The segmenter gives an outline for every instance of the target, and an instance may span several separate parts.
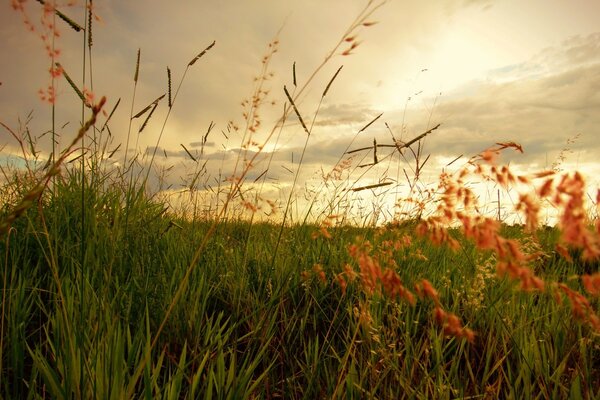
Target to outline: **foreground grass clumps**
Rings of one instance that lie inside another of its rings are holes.
[[[271,251],[276,245],[280,226],[234,221],[220,223],[200,257],[185,291],[174,307],[159,338],[154,337],[184,276],[197,245],[209,229],[209,222],[180,220],[162,211],[165,205],[141,196],[127,208],[117,185],[88,189],[85,199],[85,231],[81,232],[81,189],[74,179],[57,180],[53,196],[44,196],[38,206],[30,208],[3,239],[2,396],[14,398],[49,394],[53,397],[96,396],[100,398],[149,397],[287,398],[362,397],[395,398],[446,398],[479,395],[494,397],[547,397],[598,397],[600,350],[597,334],[590,325],[575,321],[571,311],[549,291],[532,293],[521,291],[510,277],[497,278],[495,253],[480,249],[457,229],[449,230],[459,249],[434,245],[426,238],[415,235],[415,223],[393,224],[383,228],[329,227],[325,238],[320,227],[306,224],[286,227],[276,255]],[[583,289],[570,278],[582,274],[584,264],[554,255],[557,229],[540,229],[535,237],[518,227],[501,227],[506,236],[536,251],[535,272],[541,280],[566,282],[575,290]],[[369,256],[371,265],[390,266],[407,292],[393,292],[373,281],[370,287],[362,265]],[[438,308],[457,317],[475,336],[463,338],[436,320]],[[143,363],[143,372],[136,382],[135,371]],[[85,262],[81,264],[81,248],[85,245]]]
[[[33,137],[26,125],[16,129],[0,122],[21,148],[18,165],[1,165],[0,260],[3,266],[0,329],[0,398],[194,399],[449,398],[600,398],[600,270],[599,192],[590,204],[582,175],[547,170],[520,175],[498,161],[502,151],[524,151],[516,142],[499,143],[469,159],[455,171],[443,171],[436,188],[422,182],[420,173],[430,157],[422,154],[422,141],[440,127],[440,123],[404,143],[384,124],[394,143],[351,149],[358,135],[382,122],[382,113],[365,122],[316,189],[302,191],[303,160],[324,100],[343,68],[338,68],[321,92],[313,115],[303,115],[299,106],[319,72],[334,59],[355,53],[361,31],[375,25],[372,16],[386,1],[368,0],[319,66],[302,82],[293,63],[288,84],[277,88],[286,106],[271,129],[263,126],[260,109],[275,101],[269,97],[270,63],[280,45],[277,37],[269,45],[251,95],[242,102],[243,121],[239,126],[230,121],[223,130],[222,155],[204,147],[215,124],[211,121],[197,152],[180,143],[185,154],[183,183],[175,196],[167,176],[173,165],[157,151],[185,75],[218,45],[213,41],[188,62],[179,83],[173,86],[171,69],[166,67],[165,93],[143,107],[135,102],[142,52],[137,52],[128,128],[116,129],[125,143],[113,143],[111,116],[119,112],[120,97],[109,109],[67,74],[49,37],[58,37],[55,15],[83,36],[83,60],[92,53],[91,28],[96,16],[88,1],[80,25],[46,0],[41,8],[42,35],[51,63],[52,84],[40,94],[56,110],[55,80],[64,78],[81,100],[82,126],[70,144],[61,146],[54,117],[48,134]],[[305,140],[300,157],[286,167],[289,187],[272,199],[273,156],[294,124]],[[482,210],[473,182],[491,183],[498,192],[498,214],[492,218]],[[152,149],[138,146],[139,134],[152,127],[154,111],[166,103],[167,111]],[[523,225],[505,225],[500,219],[500,189],[515,197],[513,216]],[[405,171],[405,184],[386,176],[372,176],[382,160]],[[349,224],[354,202],[370,190],[372,210]],[[397,191],[394,212],[386,225],[377,224],[392,188]],[[557,226],[544,228],[540,220],[543,205],[556,210]],[[22,0],[13,2],[28,28],[33,27]],[[82,74],[92,80],[93,63],[83,62]],[[49,138],[52,149],[36,149]],[[302,195],[309,208],[299,212]]]

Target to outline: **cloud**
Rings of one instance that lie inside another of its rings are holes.
[[[537,62],[544,64],[553,69],[562,68],[572,68],[575,66],[581,66],[600,62],[600,31],[586,36],[578,35],[571,37],[562,42],[560,46],[549,47],[545,49],[533,59],[533,62]]]
[[[204,143],[200,141],[201,142],[191,142],[190,141],[189,146],[193,148],[204,147],[215,147],[215,143],[213,142],[208,142],[208,141]]]
[[[600,35],[595,34],[585,38],[570,38],[559,47],[545,50],[531,59],[557,63],[562,67],[554,72],[550,70],[544,74],[533,74],[504,82],[491,80],[470,82],[467,90],[459,88],[456,93],[451,93],[437,105],[434,113],[436,121],[442,122],[442,128],[427,140],[427,152],[450,157],[462,154],[470,156],[499,141],[515,141],[521,143],[527,152],[524,156],[509,157],[516,160],[544,165],[552,162],[566,145],[567,140],[579,133],[581,137],[571,146],[581,160],[593,160],[600,151],[600,144],[597,140],[600,123],[600,115],[597,111],[600,107],[600,58],[592,53],[600,41]],[[519,71],[526,71],[532,63],[524,63]],[[492,75],[497,76],[498,71],[494,71]],[[571,60],[570,65],[564,60]]]
[[[321,166],[326,173],[333,168],[351,142],[352,148],[370,146],[375,137],[381,145],[392,140],[383,122],[387,122],[398,139],[409,140],[439,122],[443,125],[426,139],[424,153],[447,158],[473,155],[500,140],[522,142],[526,155],[510,154],[509,161],[551,165],[569,138],[580,132],[582,136],[572,145],[573,155],[583,161],[595,161],[600,151],[598,136],[600,100],[600,33],[573,36],[524,60],[497,66],[484,77],[465,84],[433,101],[425,93],[414,96],[421,89],[412,77],[432,60],[431,54],[460,14],[467,9],[477,16],[501,4],[487,0],[446,0],[438,2],[391,1],[372,16],[378,24],[358,32],[362,43],[352,57],[337,57],[315,78],[313,88],[305,92],[298,105],[306,120],[310,119],[323,90],[340,65],[344,65],[320,109],[303,161],[301,180],[318,179]],[[334,0],[325,7],[322,1],[197,2],[184,0],[176,6],[160,0],[141,2],[107,2],[97,6],[106,23],[95,27],[93,70],[95,91],[108,95],[111,107],[119,98],[123,99],[111,125],[115,146],[126,138],[133,92],[133,74],[137,49],[141,48],[141,66],[134,107],[137,111],[167,90],[166,67],[171,68],[175,92],[190,59],[215,39],[217,45],[187,72],[157,149],[157,163],[171,168],[168,183],[181,186],[197,166],[179,144],[184,143],[194,155],[202,145],[201,140],[212,120],[221,131],[230,120],[241,121],[240,101],[252,93],[255,74],[260,74],[261,58],[281,26],[281,46],[271,65],[275,75],[265,84],[277,106],[262,108],[264,127],[276,119],[284,103],[283,85],[292,86],[292,65],[295,61],[299,84],[306,80],[343,33],[363,3]],[[35,104],[36,111],[31,130],[38,133],[47,130],[51,109],[37,106],[36,90],[45,84],[47,64],[36,39],[9,18],[14,16],[5,4],[0,6],[0,49],[12,58],[0,66],[0,96],[1,118],[12,122]],[[255,180],[269,165],[268,179],[289,186],[297,167],[306,136],[293,115],[281,135],[278,152],[261,154],[247,179]],[[231,174],[240,151],[241,133],[228,132],[229,142],[219,133],[212,133],[199,160],[207,161],[205,177],[213,184]],[[76,98],[65,82],[59,83],[58,125],[70,120],[73,130],[81,115]],[[164,99],[139,140],[139,148],[153,151],[168,111]],[[80,71],[80,38],[71,32],[64,32],[64,63],[75,77]],[[381,112],[383,117],[355,138],[356,132]],[[431,72],[419,74],[419,85],[428,79]],[[404,100],[409,93],[413,95],[404,113]],[[373,155],[367,151],[356,155],[366,160]],[[10,138],[3,132],[0,141],[9,142]],[[71,139],[70,131],[63,134],[64,141]],[[132,135],[131,144],[139,139]]]
[[[347,104],[330,104],[321,108],[319,112],[319,116],[315,122],[315,126],[324,127],[338,127],[347,125],[354,126],[369,123],[367,122],[378,114],[367,105],[359,104]]]
[[[600,118],[596,111],[600,108],[600,62],[590,62],[594,57],[577,57],[570,65],[560,62],[562,67],[553,73],[530,74],[517,80],[500,81],[491,79],[468,82],[468,89],[462,88],[441,98],[435,108],[430,126],[439,122],[443,125],[424,140],[424,155],[431,154],[434,158],[447,160],[462,155],[469,157],[498,142],[514,141],[523,145],[526,154],[507,152],[504,161],[549,167],[568,146],[574,152],[565,154],[582,162],[592,162],[600,152],[600,143],[596,140]],[[392,142],[383,122],[389,123],[398,139],[409,140],[427,129],[422,110],[414,108],[405,114],[394,110],[385,112],[383,117],[364,132],[355,137],[356,132],[379,113],[363,103],[333,103],[323,106],[318,116],[315,129],[304,154],[302,173],[303,179],[309,179],[322,168],[325,175],[344,155],[344,151],[352,142],[352,148],[371,146],[374,137],[380,144]],[[260,156],[252,178],[264,171],[268,159],[272,157],[272,163],[267,176],[283,183],[291,181],[300,156],[303,151],[302,145],[291,144],[279,149],[275,154],[265,153]],[[594,48],[591,43],[598,40],[598,35],[592,35],[585,40],[568,40],[552,51],[557,59],[568,59],[568,54],[580,53],[572,48]],[[355,164],[371,161],[372,151],[356,153]],[[227,159],[232,160],[239,150],[227,152]],[[567,145],[567,141],[579,133],[582,135],[573,143]],[[380,148],[380,157],[391,152]],[[532,60],[542,59],[541,55],[535,55]],[[546,49],[541,53],[549,54],[550,50]],[[217,154],[208,157],[219,159]],[[430,167],[436,169],[431,160]],[[179,151],[180,156],[188,157]]]
[[[600,62],[600,32],[596,32],[588,35],[578,35],[572,36],[563,41],[558,45],[544,48],[528,60],[515,64],[506,66],[492,70],[488,76],[489,79],[502,82],[541,77],[548,75],[555,75],[561,72],[572,71],[579,67],[586,67]]]

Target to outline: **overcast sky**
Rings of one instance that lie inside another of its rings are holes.
[[[443,163],[460,155],[470,156],[499,141],[521,142],[526,154],[507,158],[513,163],[534,168],[549,167],[569,140],[579,133],[565,164],[589,172],[591,185],[597,185],[600,121],[600,0],[390,0],[368,19],[378,24],[357,30],[359,45],[350,56],[335,55],[297,103],[308,122],[314,115],[321,92],[335,71],[344,66],[321,106],[308,146],[303,177],[311,177],[319,170],[330,171],[358,130],[380,113],[384,115],[357,138],[352,147],[391,141],[386,122],[398,139],[407,140],[440,123],[441,127],[426,139],[424,152],[431,155],[430,172],[437,175]],[[186,175],[186,155],[180,144],[192,147],[200,141],[212,120],[215,124],[203,156],[214,160],[213,174],[223,161],[234,160],[234,150],[224,154],[222,148],[235,149],[240,143],[224,139],[228,121],[243,124],[241,101],[252,93],[253,78],[258,75],[269,44],[277,35],[280,43],[270,67],[275,76],[266,83],[273,106],[264,105],[261,129],[270,130],[285,103],[284,85],[292,87],[292,66],[295,61],[298,83],[304,82],[338,40],[366,2],[357,0],[289,0],[219,1],[110,0],[93,2],[101,21],[93,23],[93,80],[85,79],[96,95],[107,95],[109,110],[120,97],[121,103],[112,121],[113,147],[126,139],[137,49],[141,49],[140,77],[133,112],[137,112],[167,90],[166,67],[171,69],[175,86],[189,61],[214,40],[215,47],[189,69],[160,142],[164,162],[174,164],[173,184],[180,184],[179,175]],[[32,110],[31,133],[40,134],[50,127],[50,108],[39,100],[37,91],[48,84],[48,61],[39,38],[27,32],[18,13],[13,12],[8,1],[0,3],[0,121],[14,128]],[[282,133],[270,177],[284,183],[292,179],[282,165],[290,168],[292,152],[297,161],[306,136],[294,116]],[[81,116],[73,92],[64,81],[58,82],[57,127],[71,122],[60,131],[62,144],[72,136]],[[60,61],[77,82],[81,82],[82,36],[61,22]],[[139,139],[139,151],[155,145],[167,110],[164,100]],[[4,158],[17,147],[4,129],[0,135]],[[63,12],[83,25],[83,7],[61,7]],[[34,23],[39,19],[39,3],[28,0],[27,7]],[[40,138],[40,149],[50,145]],[[134,133],[142,122],[134,121]],[[382,173],[383,165],[370,178]],[[122,150],[114,158],[122,160]]]

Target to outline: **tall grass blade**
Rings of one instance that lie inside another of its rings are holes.
[[[284,91],[298,118],[302,126],[306,133],[310,136],[310,133],[301,115],[296,106],[294,101],[290,95],[286,87],[284,85]]]
[[[189,67],[195,64],[198,59],[199,59],[207,52],[216,44],[216,41],[213,41],[210,45],[201,52],[188,63],[188,67]]]
[[[66,71],[62,66],[62,65],[58,62],[54,64],[63,71],[63,74],[65,78],[69,84],[75,92],[85,106],[92,109],[92,105],[88,102],[83,93],[74,82]]]

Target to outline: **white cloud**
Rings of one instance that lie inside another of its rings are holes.
[[[565,6],[539,8],[540,18],[524,15],[536,7],[513,1],[502,2],[465,0],[425,1],[390,1],[371,18],[377,25],[358,30],[360,45],[352,57],[335,57],[297,104],[307,122],[311,120],[324,87],[341,64],[345,65],[319,110],[305,156],[302,179],[313,179],[322,167],[327,172],[337,162],[357,131],[383,111],[382,118],[358,136],[353,146],[369,146],[374,138],[387,144],[391,139],[384,123],[388,123],[397,138],[407,140],[440,122],[442,127],[426,139],[424,151],[448,160],[464,153],[467,157],[498,141],[512,140],[523,143],[527,154],[508,158],[522,163],[551,164],[569,138],[580,132],[581,138],[571,146],[581,164],[596,161],[600,102],[600,33],[589,33],[591,22],[582,18],[580,35],[576,23],[552,26],[562,14],[573,19],[576,12]],[[180,143],[195,151],[212,120],[216,125],[203,154],[209,178],[230,174],[241,142],[241,133],[227,132],[227,122],[242,120],[240,102],[252,92],[254,76],[260,73],[261,59],[280,27],[281,46],[271,65],[275,76],[266,83],[275,106],[263,106],[261,115],[266,132],[277,119],[284,103],[283,84],[292,87],[292,65],[295,61],[298,81],[303,83],[341,35],[363,3],[334,0],[325,5],[320,1],[199,2],[188,0],[175,3],[153,0],[141,2],[110,0],[97,6],[104,23],[94,25],[93,72],[95,93],[109,95],[109,108],[121,97],[121,104],[111,123],[115,146],[127,138],[136,52],[141,47],[141,68],[134,109],[135,113],[167,90],[166,66],[172,70],[174,91],[189,60],[215,39],[217,45],[189,69],[158,146],[168,154],[158,162],[174,165],[169,182],[177,185],[189,173],[191,163]],[[31,109],[35,108],[31,131],[38,134],[48,129],[51,111],[37,102],[36,91],[47,82],[47,63],[37,39],[27,34],[6,3],[0,6],[0,49],[6,56],[0,63],[0,120],[12,126]],[[268,176],[286,185],[293,177],[283,166],[293,170],[292,153],[297,164],[306,136],[293,115],[281,134]],[[72,124],[59,131],[64,142],[70,140],[82,112],[70,87],[63,81],[59,82],[58,126],[70,120]],[[81,72],[81,37],[65,28],[61,40],[63,64],[79,83]],[[146,130],[139,136],[139,151],[155,146],[168,110],[163,99]],[[250,180],[263,171],[271,153],[265,153]],[[132,125],[131,147],[137,141],[138,119]],[[531,18],[532,26],[521,29],[515,21]],[[386,169],[381,165],[366,177],[374,179]],[[0,131],[0,145],[11,142],[6,132]],[[598,5],[577,0],[593,11]],[[221,131],[231,136],[227,141]],[[122,151],[114,157],[122,159]]]

